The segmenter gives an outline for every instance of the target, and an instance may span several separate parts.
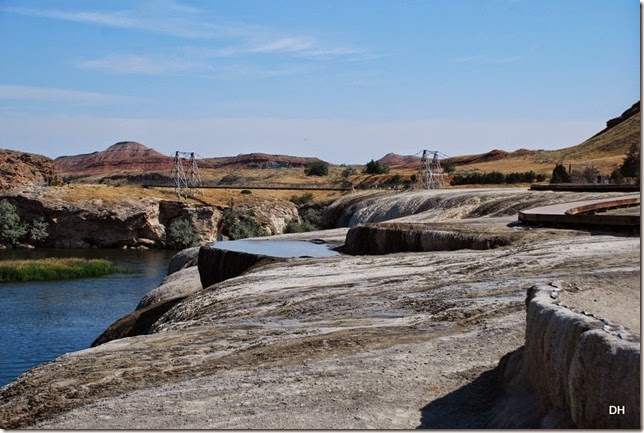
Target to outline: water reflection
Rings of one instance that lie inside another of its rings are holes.
[[[320,244],[314,243],[307,241],[271,240],[258,240],[242,239],[244,240],[226,241],[219,241],[210,245],[214,248],[233,251],[250,253],[278,257],[299,257],[303,256],[316,257],[323,257],[339,255],[339,253],[331,249],[332,245],[324,243]]]

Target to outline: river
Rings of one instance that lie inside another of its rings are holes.
[[[12,250],[0,251],[0,260],[65,257],[103,258],[130,272],[101,277],[59,281],[6,283],[0,283],[0,348],[0,387],[5,385],[30,368],[53,359],[65,353],[87,348],[108,326],[121,317],[133,311],[141,298],[160,283],[166,275],[169,260],[177,252],[164,250],[146,250],[37,249],[33,250]]]
[[[50,257],[77,257],[106,259],[129,272],[101,277],[58,281],[36,282],[0,283],[0,348],[0,387],[5,385],[27,370],[41,363],[50,361],[65,353],[85,349],[110,325],[120,318],[134,310],[141,299],[165,278],[169,261],[176,251],[157,250],[61,249],[0,250],[0,260],[25,259],[34,259]],[[298,241],[238,240],[218,242],[212,245],[217,248],[283,257],[311,256],[319,257],[339,254],[328,248],[332,245]]]

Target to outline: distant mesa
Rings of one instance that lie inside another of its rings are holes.
[[[129,141],[123,141],[115,144],[103,151],[71,156],[63,156],[55,159],[55,163],[58,170],[62,175],[71,175],[76,176],[81,175],[102,174],[122,170],[151,171],[165,171],[171,169],[172,158],[162,154],[140,143]]]
[[[211,168],[288,168],[293,167],[297,168],[306,166],[306,164],[316,162],[321,162],[321,159],[313,157],[300,157],[284,155],[276,155],[261,153],[252,153],[250,154],[242,154],[232,157],[226,157],[208,158],[204,159],[204,166]]]
[[[420,161],[421,157],[414,155],[400,155],[393,153],[388,153],[383,157],[376,161],[378,162],[391,167],[413,163]]]

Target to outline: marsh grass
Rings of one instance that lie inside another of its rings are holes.
[[[0,282],[17,281],[39,281],[94,277],[123,272],[124,271],[116,267],[110,262],[106,260],[96,259],[70,258],[48,258],[36,260],[22,260],[0,261]]]

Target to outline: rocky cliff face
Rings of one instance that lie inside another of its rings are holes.
[[[54,180],[56,173],[56,168],[53,160],[49,158],[39,155],[16,151],[0,149],[0,189],[4,189],[12,186],[21,185],[29,185],[35,183],[46,183]]]
[[[25,219],[43,218],[48,225],[48,237],[46,246],[61,248],[79,248],[154,247],[158,248],[165,247],[167,239],[167,230],[174,219],[181,218],[189,221],[202,242],[210,242],[216,239],[218,225],[221,218],[221,212],[216,208],[208,206],[198,206],[151,199],[138,199],[125,197],[115,200],[90,199],[82,202],[71,203],[65,200],[66,192],[64,188],[34,188],[7,191],[0,199],[6,199],[16,205],[19,214]]]
[[[300,218],[297,206],[293,203],[289,201],[285,201],[253,199],[247,201],[240,205],[235,205],[235,210],[246,211],[252,211],[253,219],[266,231],[267,235],[271,235],[282,234],[286,228],[287,224],[292,220],[300,223]]]

